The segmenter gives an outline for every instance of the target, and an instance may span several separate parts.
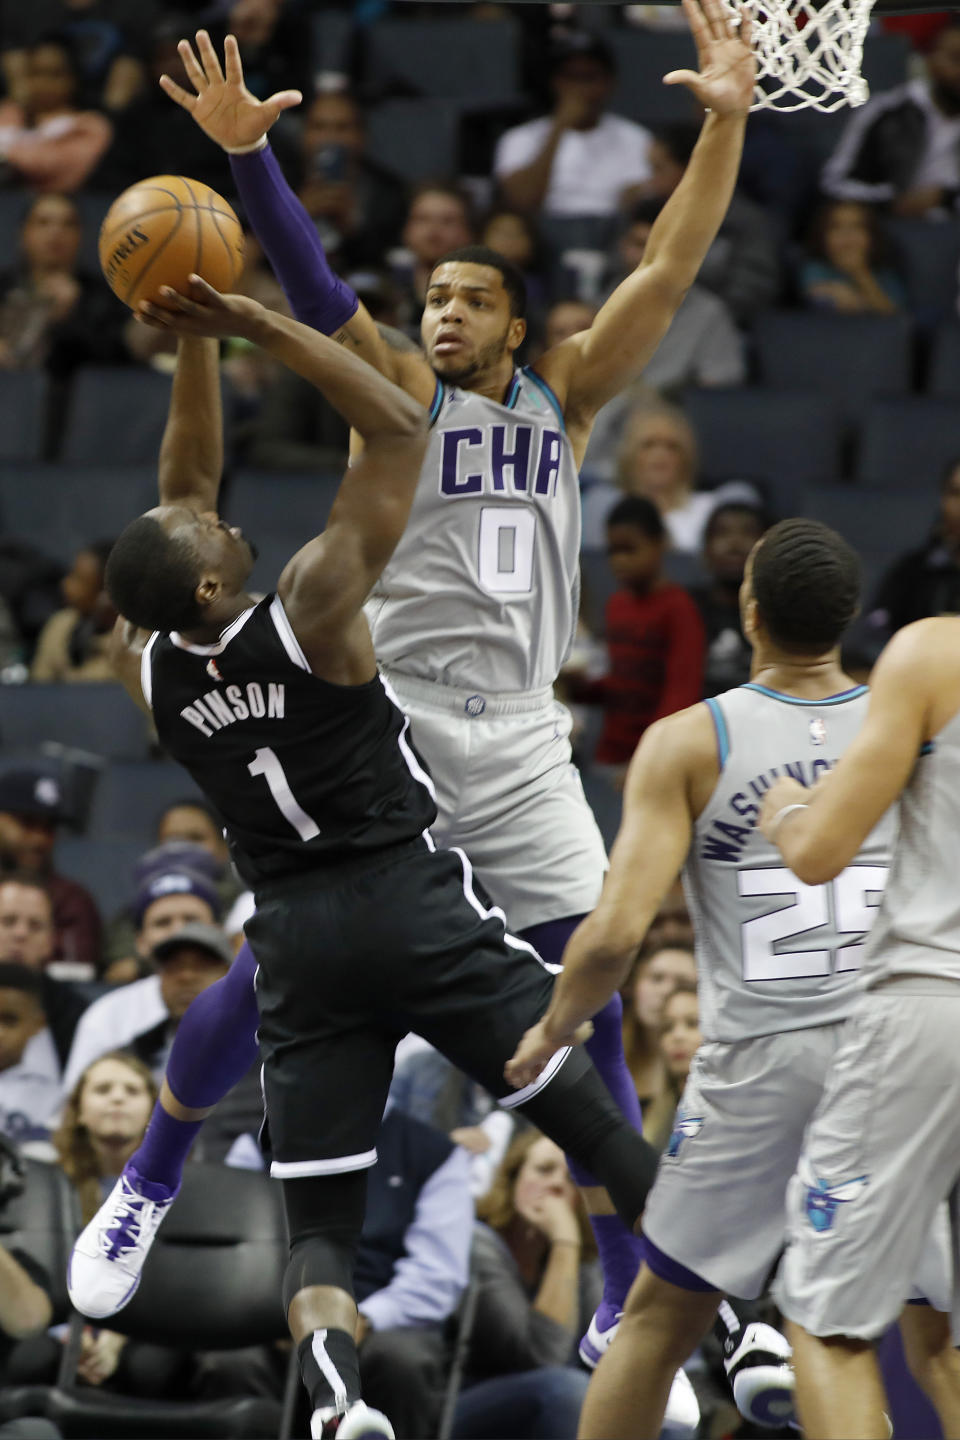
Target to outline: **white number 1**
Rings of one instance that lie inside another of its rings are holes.
[[[321,833],[318,825],[300,806],[293,795],[279,759],[270,747],[256,749],[254,760],[248,766],[249,773],[253,776],[263,775],[266,780],[271,795],[283,816],[304,841],[310,841]]]

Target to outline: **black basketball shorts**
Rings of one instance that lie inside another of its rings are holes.
[[[469,860],[460,850],[433,850],[426,839],[418,839],[373,859],[276,883],[257,895],[257,912],[245,929],[258,963],[257,988],[266,1103],[273,1160],[271,1174],[281,1178],[341,1173],[374,1165],[376,1139],[390,1084],[396,1043],[409,1031],[418,1033],[468,1075],[511,1106],[524,1103],[547,1084],[570,1052],[560,1051],[537,1081],[522,1092],[510,1089],[502,1072],[524,1031],[544,1015],[552,993],[553,976],[529,945],[507,934],[502,913],[494,909],[474,881]]]

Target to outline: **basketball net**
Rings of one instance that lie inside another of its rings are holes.
[[[820,0],[815,4],[795,0],[725,0],[734,16],[746,11],[752,16],[753,42],[757,63],[757,83],[752,110],[768,109],[785,112],[809,108],[830,114],[844,105],[861,106],[869,97],[869,88],[861,73],[862,52],[874,0]]]

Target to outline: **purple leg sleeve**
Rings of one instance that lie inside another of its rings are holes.
[[[167,1066],[166,1081],[179,1103],[188,1108],[208,1108],[219,1102],[247,1072],[258,1056],[257,1035],[258,1016],[254,986],[256,961],[249,945],[245,941],[226,976],[204,991],[192,1002],[178,1027]]]
[[[622,1004],[618,994],[594,1018],[594,1033],[586,1047],[596,1068],[625,1119],[638,1133],[641,1129],[640,1105],[624,1056],[622,1042]],[[604,1323],[611,1323],[624,1306],[626,1296],[639,1268],[642,1252],[640,1239],[632,1234],[618,1216],[590,1216],[604,1276]],[[522,938],[533,945],[546,963],[559,965],[568,940],[583,917],[577,915],[530,927],[522,932]],[[578,1186],[595,1187],[598,1182],[589,1172],[567,1159],[571,1174]]]
[[[332,335],[351,319],[357,310],[359,302],[355,292],[332,271],[313,222],[285,179],[269,144],[260,151],[230,157],[231,169],[247,219],[264,248],[276,276],[285,292],[295,318],[324,334]]]

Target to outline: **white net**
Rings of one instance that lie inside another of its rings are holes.
[[[785,112],[809,108],[829,113],[845,105],[860,106],[868,99],[869,89],[861,74],[863,43],[869,25],[873,0],[823,0],[815,5],[796,0],[726,0],[733,14],[750,13],[753,24],[753,43],[757,59],[757,84],[753,109],[771,109]]]

